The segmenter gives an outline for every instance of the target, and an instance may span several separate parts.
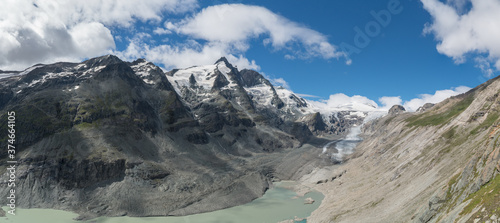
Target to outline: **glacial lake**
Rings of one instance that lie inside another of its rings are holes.
[[[325,195],[315,191],[310,192],[299,198],[295,192],[286,188],[292,182],[278,182],[261,197],[247,204],[212,212],[179,217],[102,217],[86,221],[74,221],[78,214],[70,212],[48,209],[16,209],[16,216],[6,214],[6,217],[0,217],[0,222],[11,223],[31,223],[35,222],[40,223],[273,223],[296,218],[306,218],[319,206]],[[309,197],[316,201],[312,204],[304,204],[305,199]],[[2,208],[7,211],[7,207]],[[297,221],[302,223],[307,221]]]

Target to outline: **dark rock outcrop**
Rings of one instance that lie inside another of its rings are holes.
[[[402,113],[406,111],[404,107],[400,105],[395,105],[391,107],[388,112],[389,115],[396,115]]]
[[[325,124],[321,115],[319,112],[317,112],[305,116],[300,120],[304,123],[305,123],[311,132],[316,132],[325,131],[327,127],[327,125]]]

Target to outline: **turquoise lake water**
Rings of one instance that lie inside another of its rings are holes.
[[[5,217],[0,217],[0,222],[11,223],[95,223],[274,223],[285,220],[297,218],[306,218],[319,206],[324,197],[321,193],[314,191],[308,193],[301,197],[297,197],[296,193],[282,186],[291,184],[287,182],[285,183],[276,183],[274,187],[268,190],[263,197],[257,199],[247,204],[217,211],[193,215],[178,217],[102,217],[86,221],[74,221],[78,214],[70,212],[48,209],[16,209],[16,215],[14,216],[9,214]],[[309,197],[316,201],[312,204],[304,204],[304,200]],[[7,206],[2,208],[7,211]],[[303,223],[306,221],[299,221],[298,222]]]

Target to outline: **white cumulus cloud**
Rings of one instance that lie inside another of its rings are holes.
[[[208,7],[175,23],[166,20],[163,28],[156,29],[154,34],[167,34],[171,35],[178,34],[185,42],[169,42],[157,45],[150,44],[149,39],[137,38],[131,40],[126,50],[115,53],[124,58],[130,60],[141,57],[145,58],[150,61],[162,64],[166,68],[181,68],[195,65],[210,64],[225,55],[228,60],[240,69],[245,68],[259,70],[259,66],[252,60],[247,59],[244,55],[250,48],[250,42],[255,39],[263,39],[262,44],[271,46],[272,50],[284,50],[288,58],[301,59],[316,57],[327,59],[343,57],[345,53],[337,51],[337,47],[329,43],[326,36],[277,14],[263,7],[240,4],[222,4]],[[275,82],[283,84],[278,78]]]
[[[444,90],[438,90],[433,94],[421,94],[416,98],[407,101],[403,101],[400,96],[385,96],[378,99],[379,104],[367,97],[358,95],[350,96],[340,93],[330,95],[327,100],[308,100],[309,103],[320,112],[325,113],[325,114],[333,111],[344,110],[371,111],[383,111],[387,112],[393,105],[403,105],[407,111],[413,112],[426,103],[431,103],[436,104],[450,97],[464,93],[470,90],[471,88],[463,86],[453,88]]]
[[[58,61],[77,61],[87,57],[99,56],[106,53],[115,48],[114,38],[111,34],[110,27],[129,27],[138,20],[160,22],[164,13],[174,13],[185,12],[197,7],[197,0],[153,0],[144,1],[134,0],[94,0],[78,1],[56,0],[47,1],[41,0],[6,0],[0,9],[0,69],[22,69],[36,63],[46,63]]]
[[[437,91],[433,94],[422,94],[417,98],[409,100],[404,103],[404,107],[409,111],[416,111],[418,108],[427,103],[438,103],[452,96],[458,95],[466,92],[470,90],[471,88],[464,86],[460,86],[455,88],[444,90],[439,90]]]
[[[290,87],[287,81],[286,81],[282,78],[268,78],[273,85],[276,86],[281,86],[287,89],[290,89]]]
[[[366,97],[358,95],[350,96],[346,95],[342,93],[338,93],[329,96],[329,99],[325,100],[315,101],[309,101],[314,107],[318,109],[319,112],[327,113],[332,111],[345,110],[370,111],[375,111],[379,110],[378,108],[378,104],[374,101]]]
[[[429,12],[433,19],[432,23],[426,25],[423,33],[432,33],[438,42],[437,47],[438,52],[453,58],[456,63],[464,63],[467,59],[467,55],[470,54],[474,56],[478,67],[484,72],[486,76],[491,76],[493,71],[488,64],[495,66],[497,72],[500,70],[500,34],[500,0],[449,0],[445,3],[438,0],[421,0],[425,9]],[[469,2],[471,7],[465,7]]]
[[[400,96],[391,97],[389,96],[385,96],[380,98],[379,97],[379,102],[380,102],[382,106],[380,109],[386,111],[388,111],[392,106],[397,105],[402,105],[402,100]]]
[[[22,69],[37,63],[49,63],[59,61],[76,61],[109,53],[113,53],[126,60],[134,60],[141,57],[162,65],[167,69],[212,63],[222,56],[226,56],[228,60],[239,68],[260,69],[256,62],[245,57],[245,52],[249,50],[254,39],[262,39],[262,44],[269,46],[274,51],[282,51],[296,59],[316,57],[327,59],[343,57],[343,53],[338,51],[336,46],[329,43],[326,36],[277,14],[263,7],[239,4],[227,4],[211,6],[197,12],[193,11],[199,7],[197,0],[96,0],[78,1],[56,0],[49,1],[39,0],[7,0],[0,9],[0,69]],[[167,14],[181,14],[182,20],[172,20]],[[125,49],[116,49],[115,40],[124,44]],[[139,21],[148,24],[148,27],[136,27]]]
[[[260,37],[265,37],[264,44],[270,44],[277,49],[283,49],[292,44],[300,44],[303,50],[293,49],[299,57],[309,57],[338,58],[345,55],[341,52],[337,51],[337,47],[329,43],[326,36],[316,31],[294,22],[263,7],[257,6],[238,4],[223,4],[205,8],[200,12],[192,17],[186,19],[179,23],[167,25],[172,29],[180,33],[188,35],[195,38],[215,42],[221,42],[229,44],[244,44],[250,39]]]
[[[114,42],[113,37],[109,29],[106,28],[103,24],[96,22],[91,22],[89,23],[80,23],[68,30],[71,36],[73,41],[76,48],[75,53],[80,57],[90,57],[101,54],[105,52],[109,49],[114,47]]]
[[[201,44],[194,40],[190,40],[184,43],[172,45],[167,44],[155,45],[151,45],[147,42],[150,36],[138,35],[133,39],[131,40],[127,48],[123,51],[114,51],[113,53],[126,60],[133,60],[137,58],[145,58],[146,60],[161,64],[167,69],[176,68],[184,68],[199,65],[213,64],[218,59],[223,56],[225,56],[231,64],[235,65],[239,69],[248,69],[259,70],[260,68],[254,60],[249,60],[242,55],[234,52],[229,46],[218,43],[213,43]]]

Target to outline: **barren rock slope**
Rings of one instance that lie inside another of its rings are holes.
[[[358,145],[357,151],[346,164],[330,171],[324,169],[318,170],[302,179],[324,193],[326,197],[318,210],[313,213],[307,222],[484,222],[500,216],[500,150],[498,138],[500,137],[500,97],[500,80],[496,78],[487,82],[464,94],[450,98],[422,113],[406,113],[387,116],[367,124],[364,129],[364,141]]]

